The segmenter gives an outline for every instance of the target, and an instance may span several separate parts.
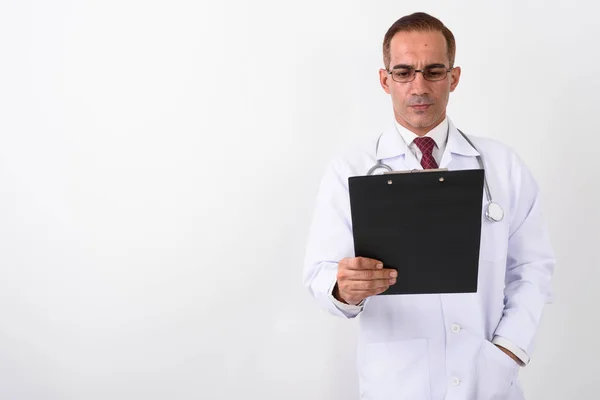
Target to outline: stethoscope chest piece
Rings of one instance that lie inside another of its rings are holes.
[[[494,202],[490,202],[487,207],[486,214],[486,218],[491,221],[496,222],[501,222],[504,217],[504,212],[502,208],[499,204]]]

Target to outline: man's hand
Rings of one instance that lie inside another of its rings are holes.
[[[338,265],[337,282],[336,288],[333,293],[334,297],[338,300],[351,305],[356,305],[366,298],[383,292],[396,283],[397,271],[393,269],[385,269],[380,261],[361,257],[355,258],[345,258],[340,261]]]
[[[509,350],[499,345],[496,345],[500,350],[506,354],[511,358],[518,364],[521,365],[522,363],[522,361],[513,353]]]

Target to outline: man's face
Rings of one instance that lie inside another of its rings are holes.
[[[445,118],[449,95],[457,87],[460,76],[460,68],[456,67],[441,80],[437,81],[427,81],[421,73],[417,73],[413,81],[404,83],[394,81],[385,69],[380,69],[380,82],[385,91],[391,95],[395,117],[399,124],[420,136],[424,135],[438,124]],[[446,40],[441,32],[399,32],[392,39],[390,45],[390,64],[387,68],[391,71],[408,71],[407,66],[418,70],[437,65],[443,68],[449,68],[449,61]]]

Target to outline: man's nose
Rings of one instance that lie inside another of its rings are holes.
[[[415,72],[415,77],[413,81],[411,83],[411,94],[416,95],[421,95],[428,94],[429,92],[429,84],[427,80],[423,77],[423,73],[419,72]]]

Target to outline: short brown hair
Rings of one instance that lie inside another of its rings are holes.
[[[450,30],[438,19],[428,14],[422,12],[418,12],[403,17],[399,19],[390,27],[385,35],[383,43],[383,56],[385,68],[389,70],[390,64],[390,44],[393,37],[399,32],[427,32],[436,31],[442,33],[446,40],[447,44],[448,56],[450,64],[450,69],[454,66],[456,47],[454,36]]]

